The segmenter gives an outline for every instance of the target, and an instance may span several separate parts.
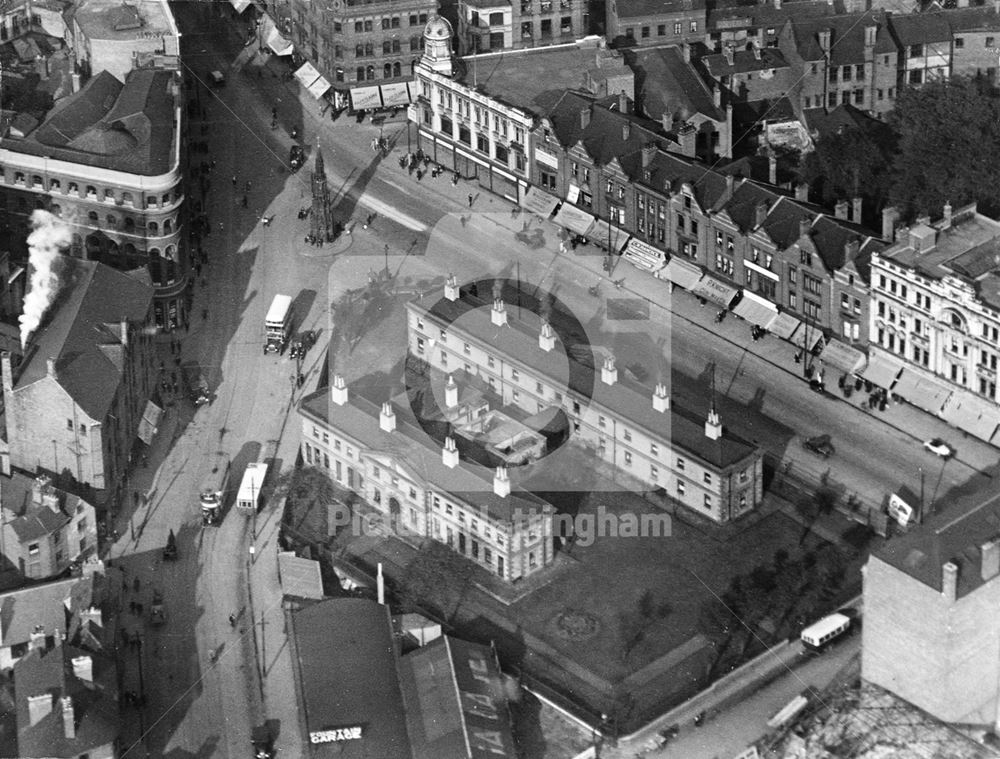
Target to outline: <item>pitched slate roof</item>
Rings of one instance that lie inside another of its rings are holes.
[[[831,30],[830,65],[839,66],[864,62],[864,47],[865,27],[873,25],[878,25],[875,48],[875,54],[897,53],[897,46],[885,22],[885,15],[877,10],[860,14],[838,15],[817,19],[798,20],[793,18],[790,22],[797,53],[804,61],[819,61],[825,57],[819,43],[819,31]]]
[[[640,92],[642,111],[651,119],[659,119],[665,113],[676,119],[686,120],[698,113],[716,121],[725,120],[724,111],[715,105],[712,93],[690,64],[685,62],[680,48],[672,45],[663,47],[638,48],[628,51],[628,59],[637,76],[636,89]]]
[[[17,714],[19,754],[24,757],[74,757],[114,743],[118,737],[119,722],[116,670],[112,659],[57,642],[55,647],[47,651],[34,650],[14,665],[14,686]],[[28,697],[47,694],[52,698],[51,712],[34,725],[30,725]],[[60,700],[65,697],[72,698],[76,730],[75,738],[67,738],[65,734],[63,708]],[[93,682],[82,681],[74,672],[71,659],[88,655],[92,662]]]
[[[732,197],[721,209],[726,212],[742,233],[747,233],[755,229],[757,217],[757,209],[760,203],[765,203],[769,210],[782,195],[752,182],[742,182],[735,190]]]
[[[937,42],[950,42],[952,34],[951,26],[944,12],[925,13],[887,16],[889,27],[899,45],[907,46]]]
[[[153,69],[138,69],[129,73],[125,85],[105,70],[97,74],[79,91],[59,100],[39,127],[22,139],[4,138],[0,145],[15,152],[46,156],[75,163],[148,176],[167,174],[174,162],[175,119],[176,115],[172,72]]]
[[[619,18],[632,18],[662,15],[688,13],[692,11],[703,10],[706,6],[705,0],[616,0],[617,6],[617,14]]]
[[[72,588],[79,580],[74,578],[48,582],[0,595],[0,646],[8,646],[29,641],[32,632],[39,626],[43,627],[46,634],[51,635],[57,630],[64,633],[67,628],[67,604],[72,592]]]
[[[707,210],[715,210],[720,202],[725,200],[728,183],[724,175],[703,164],[669,152],[657,150],[648,166],[642,167],[642,150],[621,158],[622,167],[637,184],[648,187],[658,192],[677,193],[684,183],[691,187],[698,205]],[[649,179],[645,179],[648,171]]]
[[[552,125],[553,132],[560,145],[567,149],[582,141],[584,148],[597,165],[605,165],[613,159],[634,152],[650,142],[666,147],[668,139],[656,123],[630,114],[623,114],[616,108],[599,103],[591,97],[578,92],[566,91],[545,115]],[[590,119],[586,127],[581,124],[581,112],[585,110],[589,111]],[[623,128],[627,123],[629,129],[626,138]]]
[[[71,520],[77,504],[82,500],[77,496],[58,489],[50,484],[51,492],[57,499],[58,508],[54,509],[45,503],[32,503],[35,479],[23,472],[13,471],[10,477],[0,478],[0,500],[5,511],[12,512],[16,517],[8,523],[22,542],[33,540],[51,534]]]
[[[953,32],[986,31],[1000,31],[1000,16],[991,3],[982,6],[954,9],[945,12],[945,16]]]
[[[753,51],[743,50],[734,51],[732,64],[729,63],[725,54],[721,53],[704,56],[701,60],[713,77],[772,69],[785,68],[789,66],[782,52],[777,48],[766,47],[759,50],[760,58],[756,56]]]
[[[15,385],[15,391],[47,377],[47,358],[56,359],[57,381],[91,419],[102,422],[122,380],[122,347],[120,322],[124,320],[134,325],[145,323],[153,301],[153,290],[145,269],[124,273],[97,262],[80,260],[69,256],[60,256],[58,273],[61,289],[39,328],[29,340],[29,354]]]
[[[833,4],[823,0],[803,0],[792,2],[785,1],[780,8],[775,8],[771,2],[765,2],[750,6],[720,7],[710,10],[708,16],[708,27],[710,31],[721,31],[736,28],[763,27],[780,28],[788,19],[802,19],[832,15],[836,12]]]

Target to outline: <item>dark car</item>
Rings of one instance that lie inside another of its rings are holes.
[[[299,145],[295,144],[290,147],[289,162],[292,171],[296,171],[304,165],[305,157],[304,149]]]
[[[806,449],[824,458],[828,458],[835,453],[835,449],[831,442],[829,435],[824,434],[804,440],[803,445]]]
[[[293,340],[291,344],[290,353],[290,358],[304,358],[316,341],[316,333],[312,330],[307,330],[298,334]]]

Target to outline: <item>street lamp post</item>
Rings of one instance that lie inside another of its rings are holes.
[[[385,260],[384,275],[386,280],[390,279],[390,274],[388,261],[389,249],[389,245],[385,243],[384,250]]]

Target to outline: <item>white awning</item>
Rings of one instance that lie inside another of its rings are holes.
[[[801,324],[799,320],[787,312],[781,312],[768,328],[771,333],[785,340],[790,340]]]
[[[412,102],[412,99],[408,82],[400,82],[396,83],[386,84],[381,86],[382,103],[383,107],[390,107],[408,105]]]
[[[330,82],[320,75],[312,84],[307,87],[307,89],[314,98],[319,99],[323,97],[330,88]]]
[[[243,12],[250,4],[250,0],[230,0],[231,4],[238,14]]]
[[[294,75],[303,87],[307,88],[317,80],[320,76],[319,72],[310,62],[306,61],[300,68],[295,71]]]
[[[622,257],[638,268],[647,271],[657,271],[663,268],[665,264],[665,252],[658,249],[646,242],[635,238],[629,240]]]
[[[625,246],[629,238],[628,232],[617,226],[612,226],[605,221],[600,219],[595,219],[593,226],[590,231],[589,237],[591,242],[615,253],[619,253]]]
[[[350,90],[351,109],[354,111],[375,109],[381,107],[381,95],[379,86],[357,87]]]
[[[738,289],[707,274],[691,290],[692,294],[727,308],[732,301],[738,291]]]
[[[566,199],[568,203],[575,204],[579,197],[580,189],[577,185],[570,183]]]
[[[931,412],[937,415],[953,390],[941,381],[919,374],[911,368],[906,367],[892,390],[893,393],[903,398],[912,404]]]
[[[803,322],[800,327],[795,333],[791,341],[795,345],[811,352],[823,338],[822,330],[815,326]]]
[[[890,355],[874,350],[869,356],[868,364],[860,374],[863,379],[883,389],[890,389],[904,366],[902,361]]]
[[[861,368],[865,360],[865,355],[859,350],[838,340],[832,339],[824,347],[819,357],[825,367],[835,369],[846,374],[853,374]]]
[[[697,285],[703,274],[700,268],[696,265],[688,262],[674,255],[668,262],[663,271],[666,278],[676,285],[686,290],[691,290]]]
[[[555,223],[578,235],[587,236],[595,221],[594,217],[565,201],[561,206],[554,219]]]
[[[991,439],[1000,421],[1000,406],[986,399],[981,398],[965,391],[955,391],[942,410],[940,416],[953,425],[987,442]]]
[[[265,15],[262,20],[263,28],[261,33],[266,45],[275,55],[282,56],[286,56],[291,54],[293,50],[293,46],[291,42],[281,34],[273,20],[269,16]]]
[[[741,299],[732,309],[733,313],[751,323],[766,329],[778,318],[777,306],[771,302],[754,293],[745,290]]]
[[[137,434],[141,441],[147,445],[151,445],[152,440],[156,433],[163,414],[163,410],[151,401],[148,401],[144,410],[143,416],[139,424]]]
[[[529,187],[521,201],[521,206],[535,214],[544,218],[548,218],[552,213],[560,201],[557,197],[536,187]]]

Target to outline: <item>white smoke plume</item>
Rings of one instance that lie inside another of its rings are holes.
[[[33,229],[27,238],[29,249],[29,287],[24,300],[23,314],[19,318],[21,343],[24,348],[31,333],[37,329],[44,315],[57,293],[59,282],[58,273],[61,250],[67,248],[71,242],[71,229],[57,217],[47,211],[39,209],[32,213],[31,220]]]

